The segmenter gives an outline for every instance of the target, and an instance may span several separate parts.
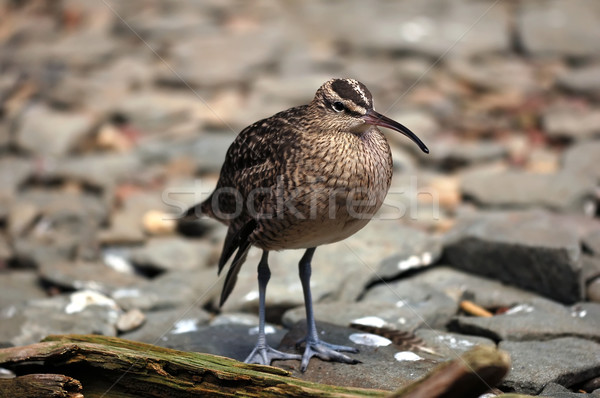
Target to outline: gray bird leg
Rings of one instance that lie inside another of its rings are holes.
[[[337,351],[350,352],[359,352],[356,348],[345,346],[332,344],[319,340],[314,317],[310,287],[311,267],[311,262],[316,248],[308,248],[299,263],[299,274],[303,289],[306,312],[307,326],[307,333],[305,338],[297,343],[298,345],[305,341],[306,345],[302,359],[301,368],[302,372],[306,371],[309,362],[312,357],[316,356],[323,360],[341,362],[353,364],[361,362],[344,355]]]
[[[253,363],[265,365],[270,365],[273,360],[288,360],[290,359],[297,360],[301,359],[301,355],[285,353],[274,349],[267,344],[265,332],[265,300],[266,288],[271,275],[268,263],[268,251],[264,251],[258,266],[259,303],[259,321],[258,340],[256,346],[250,354],[245,360],[246,363]]]

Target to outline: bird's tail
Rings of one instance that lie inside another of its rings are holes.
[[[245,261],[251,244],[249,237],[257,226],[256,220],[250,220],[239,229],[234,229],[234,227],[230,226],[225,240],[218,266],[219,275],[227,262],[236,251],[236,254],[229,268],[221,294],[219,306],[222,306],[232,291],[237,281],[237,276],[241,267]]]

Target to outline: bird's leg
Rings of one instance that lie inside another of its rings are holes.
[[[307,336],[296,344],[298,345],[305,341],[306,347],[302,358],[301,369],[302,372],[306,371],[309,362],[312,357],[316,356],[324,360],[341,362],[354,364],[360,362],[339,352],[339,351],[352,352],[359,352],[356,348],[340,345],[336,345],[321,341],[318,337],[313,310],[310,286],[311,268],[311,261],[316,248],[308,248],[299,263],[299,270],[300,278],[303,289],[306,310],[307,328]]]
[[[266,288],[271,275],[268,263],[268,251],[264,250],[258,268],[259,300],[259,316],[258,339],[256,346],[250,354],[245,360],[246,363],[255,363],[265,365],[270,365],[273,360],[287,360],[292,359],[297,360],[301,359],[301,355],[285,353],[274,349],[267,344],[265,332],[265,300]]]

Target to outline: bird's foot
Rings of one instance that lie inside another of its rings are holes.
[[[306,345],[304,353],[302,357],[301,371],[305,372],[308,366],[310,359],[315,356],[323,360],[353,364],[360,363],[360,361],[339,352],[348,352],[357,353],[358,349],[349,346],[337,345],[318,340],[307,339],[305,338],[296,343],[297,347],[304,342]]]
[[[297,354],[292,354],[279,351],[274,349],[268,345],[260,346],[257,345],[250,354],[244,361],[246,363],[253,364],[270,365],[272,361],[277,360],[300,360],[301,356]]]

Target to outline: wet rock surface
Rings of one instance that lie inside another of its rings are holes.
[[[3,2],[0,13],[8,22],[0,32],[0,347],[29,344],[55,333],[99,333],[181,349],[208,352],[244,360],[256,342],[259,249],[251,249],[233,292],[223,307],[217,306],[224,275],[216,275],[226,227],[206,219],[178,226],[174,219],[190,205],[206,197],[214,187],[227,149],[242,128],[288,107],[308,103],[324,80],[336,76],[357,78],[371,89],[377,110],[407,126],[430,147],[430,155],[423,155],[403,135],[384,130],[394,156],[394,178],[383,208],[365,228],[344,241],[318,248],[313,261],[312,288],[319,333],[329,341],[358,347],[361,364],[349,365],[312,360],[306,373],[299,372],[299,361],[274,362],[299,377],[324,383],[395,390],[476,345],[496,345],[510,353],[513,365],[500,390],[554,397],[597,396],[600,371],[600,226],[599,219],[600,97],[599,4],[589,0],[492,2],[468,0],[366,3],[355,0],[347,2],[234,3],[230,2],[110,2]],[[272,276],[266,293],[268,342],[274,347],[296,353],[295,341],[303,336],[305,312],[298,268],[300,249],[270,253]],[[416,336],[417,345],[381,344],[389,330]],[[349,326],[356,320],[375,329],[372,334]]]

